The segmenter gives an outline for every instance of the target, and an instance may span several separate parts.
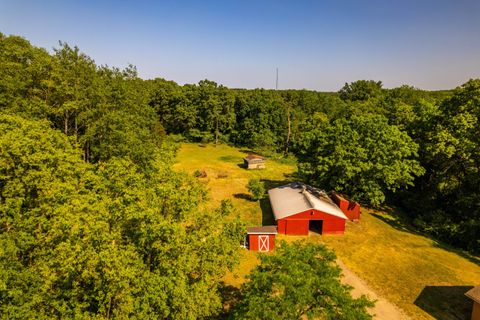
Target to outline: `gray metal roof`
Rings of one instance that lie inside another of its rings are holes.
[[[247,234],[277,234],[277,227],[275,226],[261,226],[259,227],[248,227],[247,230]]]
[[[294,182],[286,185],[271,189],[268,192],[275,220],[281,219],[302,212],[313,209],[344,219],[348,219],[341,210],[328,196],[324,191],[318,189],[299,182]]]

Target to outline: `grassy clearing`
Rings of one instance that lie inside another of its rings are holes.
[[[463,295],[471,286],[480,284],[480,258],[467,256],[461,252],[439,246],[435,241],[410,231],[395,219],[395,214],[363,209],[360,223],[349,222],[344,236],[278,237],[290,241],[300,239],[308,241],[325,243],[334,250],[347,267],[368,283],[373,290],[401,308],[414,319],[468,319],[471,306],[471,302]],[[267,161],[267,170],[249,171],[240,167],[245,152],[225,145],[213,146],[214,145],[183,144],[178,154],[174,168],[192,173],[196,170],[206,170],[208,177],[203,179],[210,189],[211,199],[207,206],[216,207],[222,199],[230,198],[246,223],[250,225],[270,224],[272,220],[268,198],[256,203],[249,200],[246,185],[250,178],[258,178],[265,181],[269,187],[293,180],[292,175],[295,171],[295,165],[271,160]],[[235,273],[227,276],[225,282],[237,287],[244,281],[244,277],[258,262],[256,254],[246,251],[242,255],[241,264]],[[226,178],[216,178],[223,174]]]
[[[246,186],[250,178],[257,178],[265,182],[267,187],[284,182],[295,172],[295,165],[283,163],[271,160],[267,160],[267,168],[263,170],[247,170],[242,167],[243,163],[243,157],[247,155],[248,150],[240,150],[224,145],[219,145],[215,147],[214,145],[188,144],[183,144],[177,155],[177,161],[174,165],[174,170],[182,170],[192,174],[197,170],[205,170],[207,174],[206,178],[199,179],[206,183],[210,190],[211,200],[208,205],[213,208],[218,206],[223,199],[231,199],[236,209],[241,215],[244,221],[252,225],[262,225],[262,206],[269,206],[268,199],[258,202],[251,201]],[[218,177],[226,175],[224,178]]]

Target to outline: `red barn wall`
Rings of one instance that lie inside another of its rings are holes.
[[[342,197],[336,194],[332,197],[334,201],[344,213],[348,218],[350,220],[359,220],[360,218],[360,206],[357,202],[351,201],[349,201]]]
[[[479,320],[480,318],[480,303],[474,301],[473,304],[472,312],[471,316],[471,320]]]
[[[303,235],[307,234],[308,236],[309,228],[309,220],[301,220],[287,219],[286,224],[286,230],[285,234],[294,235]]]
[[[249,237],[249,250],[252,251],[259,251],[259,245],[258,234],[250,234]],[[268,235],[269,239],[269,251],[273,251],[275,246],[275,236],[274,234],[270,234]]]
[[[345,229],[345,219],[340,218],[332,215],[327,214],[317,210],[309,210],[278,220],[277,223],[278,233],[286,234],[291,235],[308,235],[309,229],[309,224],[310,220],[322,220],[322,234],[343,234]]]

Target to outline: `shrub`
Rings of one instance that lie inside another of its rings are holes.
[[[258,179],[250,179],[247,185],[247,188],[251,194],[251,196],[252,200],[257,201],[263,198],[265,191],[264,183],[262,182]]]

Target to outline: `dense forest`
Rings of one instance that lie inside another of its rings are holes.
[[[162,79],[142,80],[132,65],[123,70],[97,64],[77,48],[63,43],[52,53],[32,45],[24,38],[0,34],[0,301],[2,313],[6,318],[57,317],[120,317],[190,319],[216,316],[222,306],[221,279],[238,261],[238,252],[244,226],[228,203],[210,212],[199,209],[209,193],[191,176],[171,170],[177,141],[182,139],[195,142],[226,143],[250,148],[259,152],[296,158],[302,179],[325,189],[341,192],[368,206],[396,205],[415,228],[444,242],[475,253],[480,253],[480,80],[471,80],[456,89],[431,92],[407,86],[384,90],[380,81],[361,80],[347,84],[337,92],[330,93],[300,90],[231,89],[208,80],[182,85]],[[233,309],[238,318],[253,318],[273,315],[258,315],[248,304],[262,295],[251,287],[244,287],[244,303]],[[334,260],[324,248],[305,249],[310,255],[327,257],[325,264]],[[369,302],[355,300],[356,314],[360,318]],[[286,260],[294,252],[287,245],[283,251]],[[329,314],[334,319],[349,318],[343,314]],[[274,258],[267,258],[265,264],[280,263]],[[252,279],[261,277],[253,272]]]

